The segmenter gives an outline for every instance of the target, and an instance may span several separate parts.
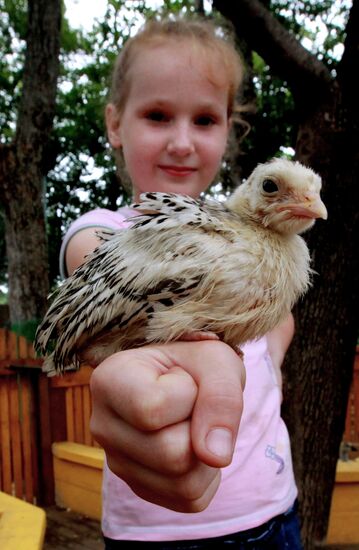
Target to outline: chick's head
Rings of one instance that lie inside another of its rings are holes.
[[[290,161],[285,159],[273,159],[272,161],[258,165],[246,181],[236,191],[227,203],[228,208],[272,230],[282,234],[299,234],[313,226],[316,218],[327,219],[327,210],[320,197],[320,192],[322,184],[320,176],[310,169],[297,162]]]

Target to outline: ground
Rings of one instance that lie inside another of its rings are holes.
[[[46,507],[47,526],[43,550],[103,550],[104,547],[101,532],[100,523],[96,521],[70,511],[65,510],[56,506]]]

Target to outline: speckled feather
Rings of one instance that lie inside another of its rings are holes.
[[[50,375],[78,365],[84,360],[96,365],[114,352],[154,342],[167,342],[178,339],[192,331],[212,331],[234,348],[271,330],[291,309],[296,300],[307,288],[310,282],[309,254],[304,239],[291,231],[282,233],[270,224],[263,214],[251,209],[249,198],[257,187],[255,172],[225,205],[215,201],[202,201],[179,195],[153,192],[141,195],[141,203],[132,206],[139,211],[128,230],[101,231],[101,244],[72,275],[65,281],[54,295],[52,304],[37,332],[36,348],[46,356],[45,369]],[[295,168],[295,163],[285,164],[286,174]],[[304,174],[310,179],[314,173],[305,168]]]

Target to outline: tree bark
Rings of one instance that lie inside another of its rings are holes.
[[[268,63],[274,73],[286,80],[293,92],[299,124],[296,146],[296,158],[316,171],[323,177],[323,197],[330,215],[326,222],[318,222],[307,238],[312,254],[312,266],[316,273],[311,290],[295,308],[296,336],[287,357],[284,368],[285,381],[283,413],[291,435],[293,459],[300,497],[300,508],[305,548],[309,550],[325,539],[339,447],[343,431],[358,328],[358,208],[356,203],[359,168],[359,126],[357,89],[352,76],[358,66],[358,31],[359,25],[358,0],[354,0],[347,26],[345,50],[335,79],[322,62],[305,50],[299,43],[258,0],[240,0],[236,2],[213,0],[213,6],[232,21],[238,34]]]
[[[13,143],[0,146],[0,196],[5,222],[5,235],[8,263],[10,320],[12,324],[20,325],[40,319],[46,307],[46,298],[49,290],[47,249],[45,225],[44,198],[44,158],[46,154],[46,146],[51,132],[54,113],[59,60],[61,16],[61,0],[28,0],[28,25],[27,46],[23,78],[23,90],[17,120],[16,132]]]

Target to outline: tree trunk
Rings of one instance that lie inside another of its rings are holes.
[[[307,548],[325,539],[339,447],[344,429],[347,402],[354,358],[358,321],[358,215],[354,200],[356,183],[359,171],[358,156],[352,144],[358,143],[359,134],[346,117],[340,90],[335,85],[329,101],[314,112],[300,125],[296,150],[298,158],[312,167],[322,175],[324,183],[323,197],[328,209],[329,217],[325,223],[320,223],[309,233],[307,238],[312,255],[315,274],[312,288],[305,298],[296,308],[296,336],[285,363],[285,398],[283,413],[291,435],[294,464],[299,486],[304,536]]]
[[[34,321],[41,318],[46,305],[46,297],[49,291],[47,271],[47,247],[44,217],[42,186],[43,176],[35,163],[25,161],[26,153],[22,163],[15,151],[11,150],[8,155],[5,170],[9,177],[9,189],[5,194],[4,209],[6,246],[8,262],[9,286],[9,305],[10,317],[12,324],[16,325]]]
[[[5,221],[5,234],[8,263],[10,320],[13,325],[22,325],[36,322],[44,314],[49,287],[44,205],[44,178],[43,161],[53,121],[58,71],[61,17],[61,0],[28,0],[28,27],[27,46],[23,80],[23,88],[17,123],[15,138],[10,145],[2,145],[0,149],[0,195]]]
[[[291,87],[295,101],[299,124],[296,148],[296,158],[319,173],[323,179],[323,197],[329,213],[328,221],[318,222],[307,238],[312,255],[314,275],[312,288],[295,309],[296,325],[296,336],[286,359],[284,371],[285,380],[283,413],[291,435],[293,460],[300,497],[300,508],[305,548],[309,550],[325,539],[339,446],[342,437],[358,327],[358,208],[356,203],[359,168],[359,144],[357,88],[353,83],[352,76],[358,61],[358,1],[354,0],[347,28],[345,51],[335,80],[321,62],[310,54],[290,35],[258,0],[239,0],[235,3],[227,1],[214,0],[213,5],[233,22],[239,35],[246,40],[251,48],[260,54],[276,74],[286,80]]]

